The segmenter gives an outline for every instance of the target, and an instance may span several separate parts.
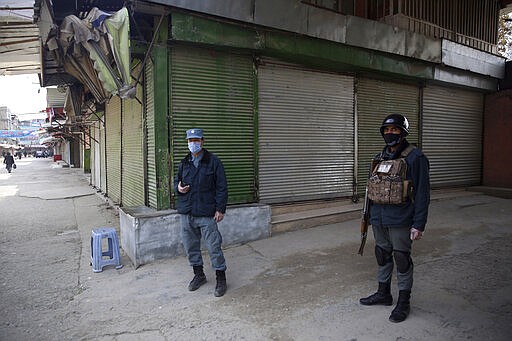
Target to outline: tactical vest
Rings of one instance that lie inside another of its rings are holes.
[[[400,158],[389,160],[374,160],[372,163],[372,170],[368,182],[368,196],[371,201],[377,204],[400,204],[406,202],[412,192],[412,185],[410,181],[406,180],[407,168],[406,157],[414,148],[411,144],[401,153]]]

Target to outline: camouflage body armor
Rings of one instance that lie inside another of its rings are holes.
[[[400,158],[389,160],[374,160],[372,163],[372,168],[370,176],[368,180],[368,197],[373,203],[380,204],[400,204],[407,201],[412,191],[412,185],[410,181],[406,179],[407,169],[406,156],[415,148],[410,145],[401,153]]]

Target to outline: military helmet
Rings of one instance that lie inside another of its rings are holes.
[[[406,117],[400,114],[389,114],[383,121],[380,128],[381,135],[383,135],[384,129],[384,127],[393,125],[399,127],[402,131],[402,136],[407,136],[409,133],[409,123]]]

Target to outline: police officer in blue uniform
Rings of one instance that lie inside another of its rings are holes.
[[[391,203],[385,203],[374,200],[370,200],[370,223],[372,227],[376,244],[375,253],[378,265],[378,292],[359,300],[362,305],[393,305],[393,299],[390,287],[393,269],[395,264],[397,268],[397,278],[399,294],[397,303],[389,318],[390,322],[403,322],[410,313],[410,298],[413,281],[413,262],[411,256],[412,243],[422,238],[427,220],[428,210],[430,199],[429,162],[426,156],[417,148],[410,145],[406,139],[409,132],[409,124],[407,118],[399,114],[393,114],[386,117],[382,123],[380,131],[386,145],[381,153],[375,156],[373,173],[377,177],[383,175],[378,171],[387,171],[394,160],[405,159],[406,171],[403,176],[402,183],[408,189],[407,194],[403,199],[399,198]],[[372,199],[371,191],[375,192],[373,198],[381,198],[390,195],[388,190],[383,189],[381,185],[387,180],[382,177],[376,181],[377,185],[371,190],[369,181],[369,198]]]
[[[181,215],[182,241],[188,257],[189,263],[193,268],[194,277],[187,288],[191,291],[195,291],[207,281],[203,269],[203,260],[201,254],[201,236],[203,238],[210,256],[211,264],[216,273],[216,286],[214,294],[218,298],[224,295],[227,289],[226,278],[226,262],[221,248],[222,242],[222,237],[217,225],[224,218],[228,197],[228,187],[223,164],[217,156],[203,148],[204,138],[202,129],[194,129],[186,130],[189,153],[180,163],[177,175],[174,180],[174,188],[178,196],[177,210]]]

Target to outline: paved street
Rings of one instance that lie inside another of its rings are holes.
[[[25,158],[17,161],[18,168],[10,175],[2,167],[0,176],[0,340],[255,340],[351,340],[508,340],[512,314],[512,200],[463,191],[447,192],[432,202],[426,236],[414,245],[415,282],[412,294],[412,313],[404,323],[390,324],[388,317],[393,307],[363,307],[357,301],[376,289],[375,276],[376,263],[373,254],[373,239],[370,235],[363,258],[356,254],[359,242],[359,221],[355,220],[277,235],[271,238],[228,248],[225,252],[228,265],[228,293],[220,299],[213,296],[215,282],[214,271],[205,267],[208,283],[195,292],[186,291],[193,274],[185,258],[163,260],[134,269],[125,255],[121,258],[124,266],[120,271],[108,266],[102,273],[94,273],[89,265],[91,228],[105,226],[119,228],[117,212],[96,193],[79,169],[62,168],[50,159]],[[396,283],[392,285],[396,301]]]

